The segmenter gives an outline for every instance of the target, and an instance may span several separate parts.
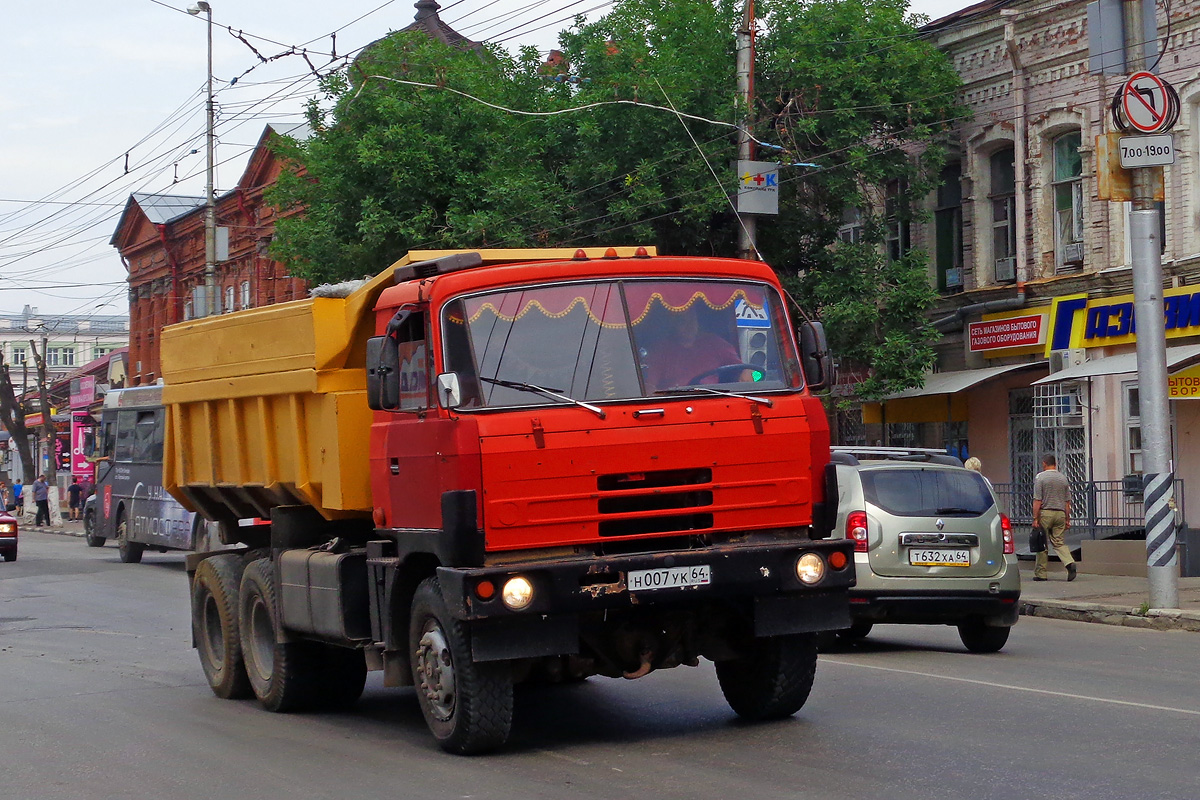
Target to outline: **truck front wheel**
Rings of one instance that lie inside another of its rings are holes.
[[[312,642],[278,643],[276,626],[276,595],[270,559],[263,558],[252,561],[246,568],[241,579],[239,625],[243,652],[250,685],[255,695],[266,709],[275,712],[302,710],[316,704],[322,658],[322,645]]]
[[[817,638],[815,634],[805,633],[755,639],[747,654],[739,659],[716,662],[716,673],[723,693],[728,703],[739,716],[751,720],[762,720],[784,718],[797,712],[806,702],[814,680],[817,658]]]
[[[410,655],[417,698],[427,725],[442,748],[449,752],[460,754],[478,753],[498,748],[506,742],[510,732],[513,713],[513,686],[510,665],[506,662],[473,662],[467,625],[449,615],[436,577],[430,577],[419,584],[413,599],[409,633]]]
[[[214,694],[225,699],[236,699],[250,696],[250,688],[244,668],[238,621],[238,594],[243,562],[237,555],[225,554],[212,556],[201,561],[194,576],[192,587],[192,612],[194,637],[204,673]]]

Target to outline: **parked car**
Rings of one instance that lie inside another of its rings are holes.
[[[990,485],[981,474],[964,468],[958,459],[938,451],[894,448],[833,448],[832,459],[838,486],[838,521],[833,535],[854,539],[857,585],[850,592],[851,627],[839,634],[848,639],[866,637],[875,623],[937,624],[955,625],[966,648],[975,653],[995,653],[1005,645],[1019,612],[1020,580],[1012,529],[1008,518],[999,511]]]
[[[5,561],[13,561],[17,560],[18,550],[19,528],[17,519],[11,515],[10,511],[15,510],[15,505],[8,510],[0,513],[0,553]]]

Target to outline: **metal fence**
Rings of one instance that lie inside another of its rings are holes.
[[[1072,487],[1072,533],[1079,538],[1102,539],[1143,532],[1145,523],[1140,475],[1126,480],[1089,482]],[[1007,515],[1015,526],[1030,526],[1032,522],[1032,486],[1023,486],[1010,483],[993,485],[1001,511]],[[1184,485],[1180,478],[1174,481],[1174,496],[1178,509],[1177,518],[1184,519]]]

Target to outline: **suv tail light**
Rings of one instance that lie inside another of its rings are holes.
[[[1000,514],[1003,543],[1003,553],[1007,555],[1015,553],[1015,542],[1011,522],[1007,515]]]
[[[846,525],[846,538],[854,541],[855,545],[855,552],[868,552],[868,540],[867,517],[865,511],[855,511],[848,514]]]

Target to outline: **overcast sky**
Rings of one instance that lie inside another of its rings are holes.
[[[191,0],[118,0],[106,3],[78,0],[7,0],[4,11],[5,56],[0,63],[0,313],[19,313],[27,303],[45,313],[126,314],[125,270],[109,241],[124,203],[132,191],[204,195],[204,135],[205,17],[184,13]],[[264,64],[258,59],[306,49],[308,62],[320,70],[335,52],[339,57],[413,21],[413,0],[213,0],[215,87],[219,94],[217,191],[230,189],[240,176],[249,151],[267,123],[301,122],[303,101],[313,93],[315,81],[303,55],[285,55]],[[547,51],[574,14],[592,9],[592,19],[608,7],[602,0],[442,0],[441,17],[459,32],[477,40],[500,41],[511,49],[529,43]],[[937,18],[971,3],[954,0],[915,0],[911,10]]]

